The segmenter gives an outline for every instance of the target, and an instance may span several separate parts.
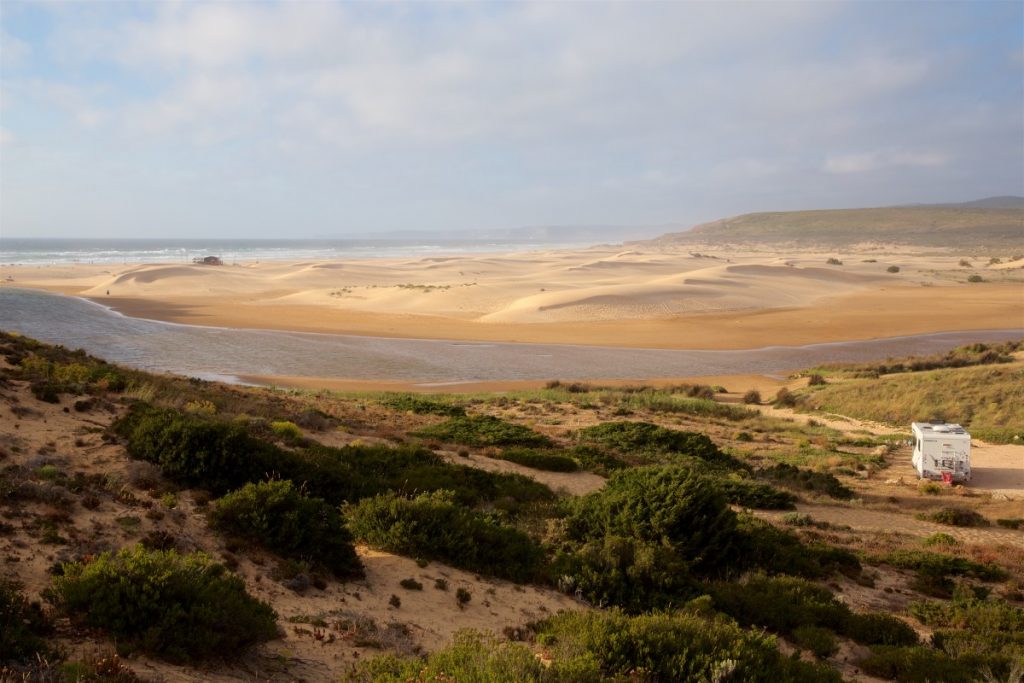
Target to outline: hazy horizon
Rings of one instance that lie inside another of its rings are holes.
[[[674,230],[726,216],[752,212],[959,202],[1024,192],[1024,4],[1018,2],[890,3],[279,3],[35,3],[4,1],[0,11],[0,237],[332,239],[410,231],[458,233],[544,226],[663,226]]]

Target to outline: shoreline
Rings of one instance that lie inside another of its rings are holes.
[[[365,380],[325,377],[244,374],[235,376],[240,382],[267,388],[283,388],[310,391],[324,390],[345,393],[364,393],[391,392],[429,394],[455,394],[500,393],[543,389],[551,380],[508,380],[425,382],[392,380]],[[599,387],[649,386],[658,387],[685,384],[701,384],[724,386],[730,395],[740,395],[748,389],[756,389],[765,394],[770,394],[785,386],[790,386],[795,380],[755,374],[735,374],[731,375],[668,377],[641,379],[607,379],[559,380],[565,383],[576,383]]]

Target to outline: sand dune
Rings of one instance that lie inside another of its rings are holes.
[[[203,324],[410,337],[578,343],[676,348],[737,348],[891,336],[962,329],[1024,327],[1024,272],[1006,264],[960,266],[960,260],[971,255],[951,252],[922,254],[906,248],[874,248],[836,253],[696,246],[625,249],[614,247],[512,254],[435,255],[423,258],[248,263],[222,267],[187,264],[11,266],[0,267],[6,286],[29,286],[91,297],[132,315]],[[968,274],[983,273],[985,283],[966,284]],[[944,317],[931,314],[937,302],[948,312]],[[825,265],[829,258],[838,258],[845,265]]]

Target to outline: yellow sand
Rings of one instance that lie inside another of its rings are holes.
[[[794,252],[784,253],[705,247],[680,249],[637,246],[510,254],[479,254],[424,258],[248,263],[209,267],[189,264],[0,266],[0,280],[6,286],[35,287],[93,298],[128,315],[193,324],[325,332],[397,337],[564,343],[646,347],[736,349],[897,336],[941,331],[1024,327],[1024,271],[1018,266],[959,268],[958,261],[970,254],[918,254],[890,247],[868,246],[855,253]],[[968,274],[983,274],[985,283],[966,284]],[[827,265],[829,257],[840,258],[845,265]],[[885,272],[891,264],[900,267],[900,273]]]

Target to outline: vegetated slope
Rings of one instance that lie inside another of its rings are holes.
[[[716,403],[712,387],[618,388],[555,383],[540,391],[456,398],[281,393],[129,371],[77,353],[0,332],[0,549],[7,560],[0,571],[0,680],[137,680],[133,671],[165,680],[293,680],[620,681],[644,671],[643,680],[832,681],[860,669],[904,681],[927,660],[928,679],[973,681],[982,666],[1004,680],[1024,655],[1019,588],[1024,558],[1016,509],[990,501],[962,499],[978,519],[995,518],[1008,545],[956,546],[956,539],[880,536],[797,512],[771,523],[735,506],[765,510],[791,507],[795,497],[775,484],[836,505],[854,495],[829,470],[842,474],[870,506],[875,469],[888,466],[874,439],[763,417],[754,411]],[[555,493],[528,478],[469,469],[470,456],[498,458],[509,452],[530,463],[573,462],[577,468],[611,473],[607,483],[580,497]],[[921,602],[912,618],[943,629],[943,637],[926,646],[900,617],[909,592],[952,602]],[[913,509],[945,513],[938,492],[906,491]],[[777,637],[804,653],[802,662],[784,655]],[[82,644],[101,648],[94,659],[76,661]],[[873,589],[877,572],[887,572],[886,583]],[[103,654],[116,644],[124,660]],[[460,445],[457,454],[432,439]],[[865,598],[846,604],[852,588]],[[369,545],[353,553],[352,538]]]
[[[1018,443],[1024,439],[1024,363],[1011,363],[991,366],[954,368],[886,375],[876,379],[857,379],[810,388],[806,404],[824,411],[897,425],[907,426],[911,421],[944,420],[961,423],[977,438],[1006,443]]]
[[[1024,208],[969,208],[934,206],[915,206],[854,209],[751,213],[698,225],[686,232],[668,234],[653,240],[654,244],[668,245],[692,243],[790,243],[833,245],[878,242],[937,247],[1010,248],[1024,245]]]

